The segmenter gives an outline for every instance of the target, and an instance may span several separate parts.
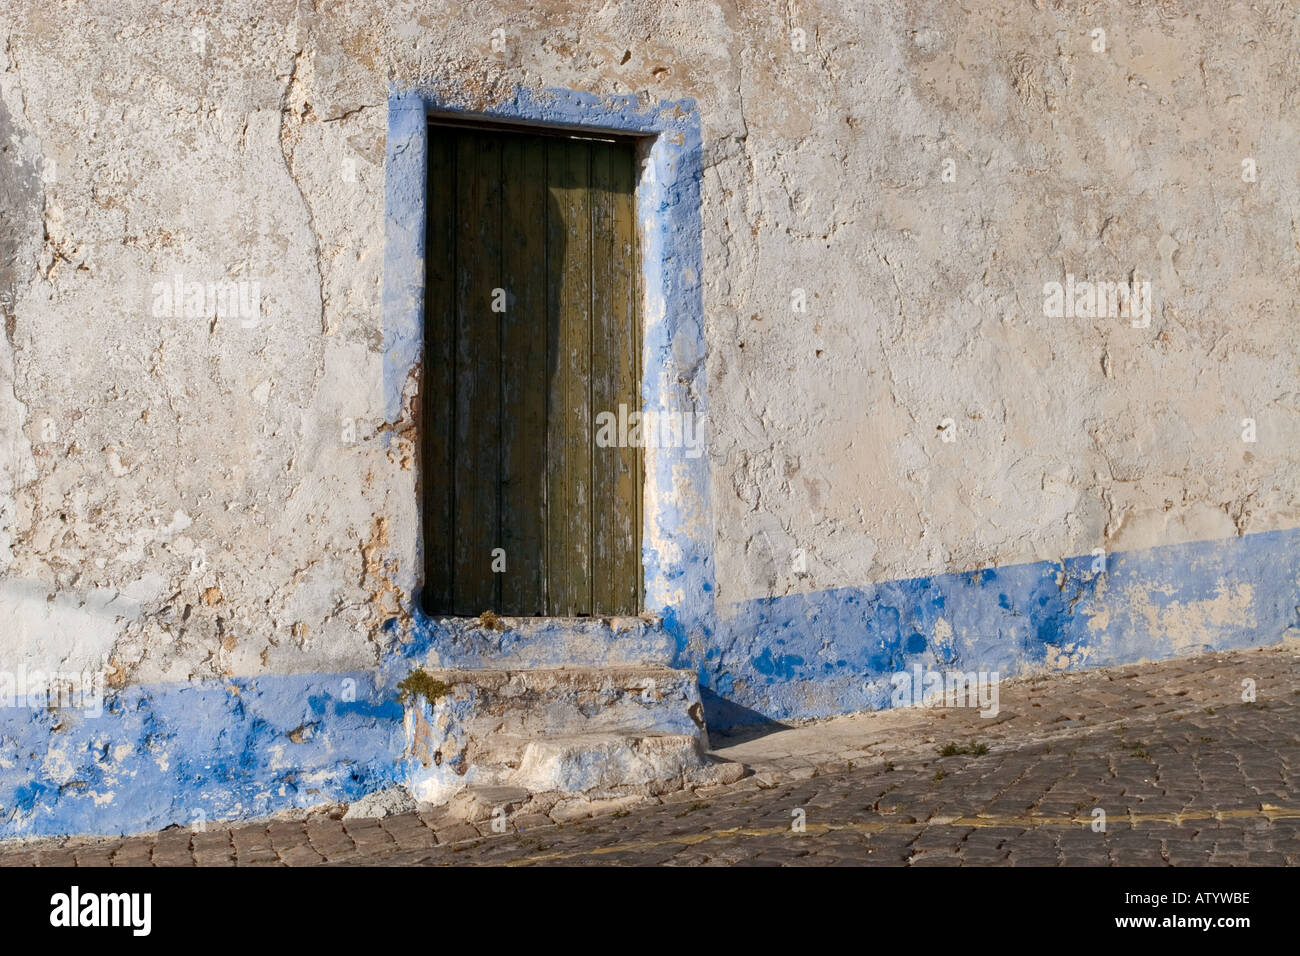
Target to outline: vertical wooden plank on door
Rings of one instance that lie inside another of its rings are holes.
[[[645,332],[643,322],[644,287],[642,281],[643,273],[640,224],[635,190],[638,170],[637,153],[633,150],[633,192],[630,198],[632,208],[633,234],[632,267],[633,272],[634,376],[633,394],[637,408],[644,408],[643,389]],[[645,575],[642,555],[644,522],[644,490],[645,460],[643,445],[635,451],[635,487],[633,503],[635,543],[632,559],[635,577],[634,609],[639,612],[645,607],[644,588]]]
[[[501,355],[500,313],[493,312],[494,290],[501,287],[501,154],[499,137],[466,131],[459,133],[457,147],[457,331],[455,484],[456,488],[455,614],[474,615],[499,606],[498,576],[492,571],[492,550],[499,546]]]
[[[607,412],[613,416],[612,434],[595,436],[613,438],[613,445],[595,444],[593,455],[593,613],[599,615],[628,614],[637,607],[639,566],[635,500],[640,451],[625,441],[618,426],[641,407],[636,390],[637,337],[635,317],[633,250],[635,235],[632,158],[624,146],[597,142],[592,147],[592,320],[593,352],[598,358],[592,367],[593,416]]]
[[[427,222],[423,372],[421,386],[423,533],[425,572],[424,606],[429,613],[447,613],[452,610],[453,496],[455,303],[454,278],[454,139],[444,131],[430,127],[429,136],[426,212]]]
[[[590,202],[589,185],[590,147],[585,141],[557,138],[547,141],[548,222],[547,233],[549,292],[548,324],[551,344],[548,437],[548,573],[549,614],[564,616],[591,614],[591,477],[592,455],[590,393],[591,349]]]
[[[501,576],[501,604],[507,614],[540,615],[546,614],[544,585],[547,370],[546,222],[545,144],[540,137],[516,135],[502,140],[503,215],[502,228],[503,283],[509,300],[502,327],[502,544],[506,557],[506,570]]]

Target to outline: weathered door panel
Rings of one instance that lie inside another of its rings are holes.
[[[622,421],[640,408],[635,163],[629,143],[433,126],[430,130],[422,475],[426,560],[425,605],[429,613],[578,616],[636,613],[640,602],[641,452],[625,442],[596,443],[601,412]]]

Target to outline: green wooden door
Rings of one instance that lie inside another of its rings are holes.
[[[430,126],[426,258],[425,353],[421,409],[426,611],[431,613],[577,616],[637,613],[640,605],[641,449],[595,439],[602,413],[624,418],[641,407],[634,146],[623,142]]]

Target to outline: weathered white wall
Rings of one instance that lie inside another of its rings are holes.
[[[1076,4],[984,3],[972,15],[938,2],[872,5],[859,27],[806,7],[787,21],[817,25],[817,53],[800,59],[775,43],[784,22],[758,22],[732,63],[744,100],[704,114],[742,115],[748,135],[719,142],[723,160],[707,181],[713,419],[728,432],[716,448],[721,591],[726,598],[753,598],[768,586],[747,559],[766,537],[783,560],[792,548],[806,548],[809,574],[777,573],[776,591],[813,590],[934,572],[1223,537],[1296,525],[1297,329],[1294,322],[1300,207],[1294,77],[1297,65],[1295,16],[1219,4]],[[1047,319],[1041,287],[1068,272],[1082,279],[1149,278],[1156,302],[1149,329],[1132,329],[1125,319]],[[819,296],[804,318],[783,303],[795,285]],[[1107,53],[1092,53],[1089,30],[1106,28]],[[1258,443],[1241,442],[1243,417],[1258,420]],[[936,428],[951,416],[957,440],[944,444]],[[1245,157],[1256,159],[1258,182],[1241,181]],[[956,183],[940,180],[947,157],[955,160]]]
[[[409,3],[146,4],[118,0],[55,6],[30,0],[0,10],[0,163],[5,334],[0,353],[0,664],[79,668],[107,657],[116,683],[367,667],[378,661],[382,625],[415,581],[415,478],[409,419],[382,441],[383,150],[388,86],[427,83],[473,107],[494,103],[520,86],[697,99],[704,124],[705,307],[717,593],[722,603],[1031,560],[1230,536],[1297,525],[1296,269],[1300,261],[1296,18],[1282,6],[991,1],[967,11],[952,3]],[[1150,279],[1156,298],[1151,324],[1043,317],[1042,286],[1069,273],[1095,280]],[[262,307],[258,321],[154,316],[153,284],[180,272],[188,281],[258,280]],[[1256,444],[1240,441],[1243,417],[1259,422]],[[791,312],[792,289],[806,289],[808,312]],[[1107,52],[1090,50],[1092,28],[1107,30]],[[1241,181],[1245,157],[1257,161],[1258,182]],[[807,52],[792,51],[792,29],[806,30]],[[957,440],[943,443],[937,427],[951,417]],[[955,184],[941,181],[944,159],[955,160]]]

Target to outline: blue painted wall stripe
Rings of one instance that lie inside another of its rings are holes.
[[[723,610],[705,659],[680,661],[699,668],[701,685],[737,706],[771,719],[816,717],[888,707],[891,674],[913,668],[997,671],[1005,677],[1033,669],[1098,667],[1221,649],[1273,644],[1300,619],[1300,531],[1288,530],[1110,554],[1102,571],[1095,571],[1093,555],[886,582],[880,584],[746,602]]]
[[[395,783],[403,741],[402,710],[390,688],[380,689],[373,672],[320,675],[271,675],[249,679],[132,686],[107,695],[98,718],[74,709],[36,710],[21,706],[0,708],[0,836],[48,834],[136,832],[180,824],[267,815],[281,809],[350,800]]]
[[[1042,666],[1095,667],[1199,651],[1274,644],[1296,620],[1300,596],[1300,531],[1289,530],[1111,554],[1104,573],[1094,573],[1092,556],[917,578],[736,604],[710,625],[715,638],[699,661],[682,651],[671,663],[698,668],[702,685],[716,696],[709,717],[714,726],[745,720],[814,717],[888,706],[889,675],[918,663],[925,667],[999,671],[1005,676]],[[210,821],[267,814],[284,808],[351,799],[397,782],[404,739],[395,683],[419,656],[444,640],[464,642],[464,634],[442,630],[433,621],[414,645],[397,645],[380,671],[322,675],[270,675],[251,679],[133,687],[111,694],[103,716],[93,721],[73,712],[0,707],[0,836],[132,832],[194,822],[196,809]],[[507,634],[491,638],[507,642],[518,667],[527,665],[528,638]],[[541,655],[553,650],[545,629],[534,641]],[[643,636],[658,653],[673,645]],[[456,645],[441,648],[455,665]],[[659,627],[671,631],[673,610]]]

